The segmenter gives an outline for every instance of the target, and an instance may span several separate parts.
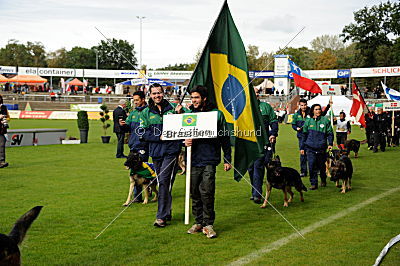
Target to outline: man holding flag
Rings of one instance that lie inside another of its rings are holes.
[[[189,83],[188,87],[193,88],[197,85],[206,86],[208,90],[209,101],[217,106],[218,109],[223,113],[228,124],[228,129],[233,130],[234,134],[232,138],[235,148],[234,166],[236,171],[234,172],[235,180],[239,181],[246,172],[249,166],[258,158],[263,156],[264,148],[266,145],[267,135],[254,91],[248,77],[248,68],[245,48],[230,12],[227,1],[225,1],[218,17],[212,29],[202,54]]]

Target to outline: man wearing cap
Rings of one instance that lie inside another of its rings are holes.
[[[113,132],[116,134],[117,138],[117,147],[116,158],[126,158],[128,157],[124,155],[124,145],[125,131],[125,127],[120,125],[120,120],[121,120],[125,121],[127,117],[126,111],[124,110],[126,107],[126,101],[125,99],[121,99],[118,106],[113,112],[113,119],[114,125]]]

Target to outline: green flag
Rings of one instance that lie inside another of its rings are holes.
[[[254,91],[249,81],[248,74],[248,68],[245,48],[230,12],[227,2],[226,0],[214,25],[202,54],[189,83],[188,88],[190,89],[198,85],[206,86],[209,91],[209,100],[215,104],[224,114],[230,130],[234,132],[233,138],[235,147],[234,166],[239,171],[234,173],[236,181],[239,181],[253,161],[261,156],[268,141],[265,129]]]

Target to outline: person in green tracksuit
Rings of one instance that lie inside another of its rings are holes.
[[[276,142],[276,138],[278,135],[278,121],[275,113],[272,107],[268,103],[259,101],[259,90],[255,88],[255,93],[257,97],[260,110],[263,118],[263,122],[265,126],[266,132],[268,133],[268,137],[266,140],[266,146],[264,152],[264,156],[255,160],[253,164],[247,169],[249,174],[252,187],[252,195],[250,199],[254,201],[254,203],[259,204],[262,202],[262,188],[265,171],[265,166],[269,161],[274,151],[273,146]]]
[[[310,190],[318,189],[318,172],[320,172],[321,183],[321,187],[326,187],[326,179],[325,164],[327,156],[327,149],[331,150],[332,149],[334,137],[332,127],[329,119],[321,115],[322,111],[321,105],[315,103],[311,108],[312,118],[307,118],[303,126],[302,131],[304,135],[304,140],[300,149],[301,154],[307,154],[310,176],[310,181],[311,185]]]

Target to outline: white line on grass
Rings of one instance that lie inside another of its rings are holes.
[[[400,190],[400,187],[394,188],[387,191],[378,195],[368,199],[354,206],[344,210],[338,213],[327,218],[317,222],[305,228],[300,231],[302,235],[309,233],[317,229],[345,216],[379,200],[396,192]],[[267,245],[259,250],[251,253],[229,264],[230,265],[240,265],[247,264],[253,261],[274,250],[278,249],[293,240],[300,237],[298,233],[293,233],[286,237],[280,239]]]

